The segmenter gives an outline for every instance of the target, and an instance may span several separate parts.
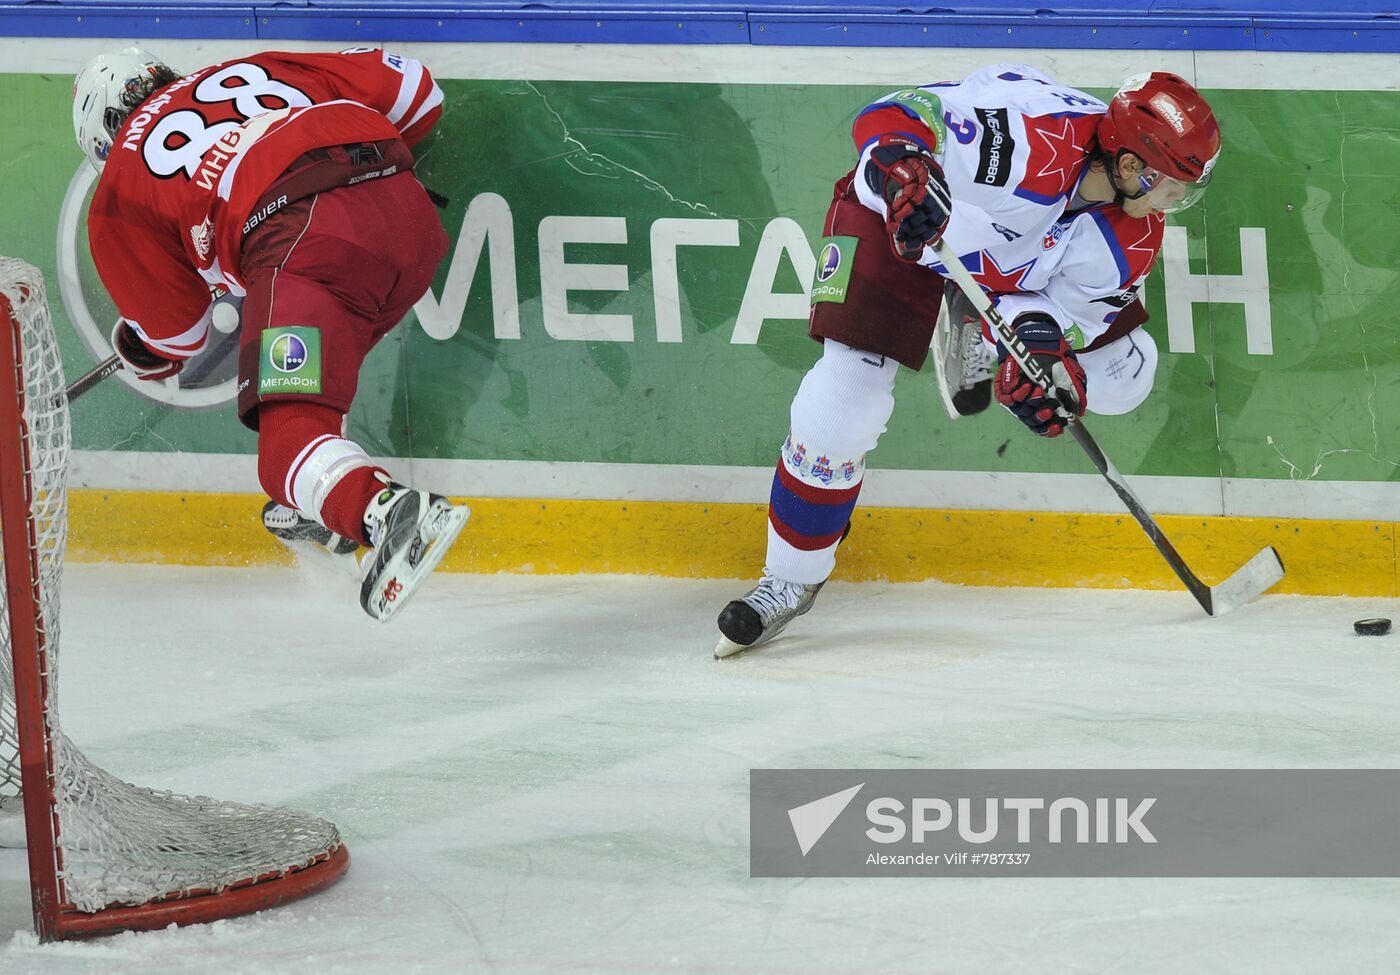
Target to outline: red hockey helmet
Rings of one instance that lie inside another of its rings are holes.
[[[1221,147],[1220,128],[1211,108],[1197,90],[1180,76],[1167,72],[1152,72],[1129,78],[1109,102],[1108,111],[1099,123],[1098,138],[1101,149],[1115,161],[1123,151],[1132,152],[1159,176],[1189,185],[1196,191],[1188,194],[1187,206],[1202,194]]]

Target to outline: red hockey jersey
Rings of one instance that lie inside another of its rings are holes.
[[[210,286],[241,294],[245,291],[239,263],[242,237],[261,196],[299,155],[326,146],[402,138],[410,147],[428,133],[441,115],[442,92],[420,62],[381,50],[359,49],[338,54],[269,52],[222,63],[195,72],[159,92],[134,111],[117,134],[89,210],[88,233],[94,263],[119,312],[153,350],[171,359],[191,357],[204,347],[211,319]]]

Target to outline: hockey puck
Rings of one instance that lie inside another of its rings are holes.
[[[1355,621],[1354,628],[1356,634],[1366,636],[1377,636],[1389,634],[1391,628],[1391,620],[1387,618],[1370,618]]]

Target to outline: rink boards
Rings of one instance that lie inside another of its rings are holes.
[[[891,508],[859,507],[834,578],[850,581],[936,581],[979,586],[1029,586],[1175,590],[1182,586],[1128,515]],[[468,526],[442,565],[447,572],[608,573],[703,578],[756,577],[764,558],[766,507],[760,504],[465,498],[473,511]],[[287,563],[291,556],[263,531],[257,517],[264,499],[248,494],[120,492],[79,489],[71,495],[70,559],[81,562],[169,563],[224,566]],[[1318,595],[1396,596],[1394,522],[1162,516],[1159,523],[1195,571],[1210,584],[1220,581],[1266,544],[1277,547],[1289,573],[1273,592]]]
[[[1123,75],[1150,67],[1180,71],[1209,93],[1227,134],[1227,148],[1206,206],[1173,222],[1146,294],[1161,361],[1153,397],[1130,417],[1093,419],[1094,434],[1154,511],[1203,577],[1220,577],[1263,544],[1277,544],[1289,568],[1285,592],[1392,594],[1397,583],[1393,540],[1400,398],[1393,178],[1400,155],[1391,120],[1400,116],[1400,71],[1387,56],[1258,52],[803,48],[696,45],[394,44],[434,68],[447,95],[445,120],[419,165],[423,181],[453,200],[442,216],[454,245],[429,296],[367,363],[349,433],[399,473],[472,502],[476,513],[448,568],[479,571],[604,571],[749,577],[761,566],[767,488],[793,390],[819,350],[805,335],[806,296],[831,183],[851,162],[846,123],[861,103],[897,86],[955,76],[999,58],[1033,61],[1067,82],[1105,96]],[[997,411],[955,424],[942,415],[930,374],[902,374],[890,428],[877,451],[838,576],[1032,585],[1171,586],[1172,578],[1072,443],[1035,441]],[[175,390],[112,382],[77,405],[73,557],[234,564],[278,558],[257,527],[252,437],[232,419],[231,347],[216,351]],[[43,268],[72,375],[91,363],[113,316],[86,260],[81,213],[91,184],[70,144],[67,77],[102,41],[0,40],[0,118],[23,150],[9,186],[25,204],[0,212],[2,248]],[[206,63],[268,46],[266,42],[149,41],[172,63]],[[335,48],[342,44],[293,41],[276,46]]]

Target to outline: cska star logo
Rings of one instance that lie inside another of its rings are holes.
[[[973,254],[969,258],[964,258],[973,277],[986,292],[998,294],[1026,290],[1023,283],[1036,262],[1035,258],[1021,265],[1007,269],[1002,269],[993,256],[985,250]]]

